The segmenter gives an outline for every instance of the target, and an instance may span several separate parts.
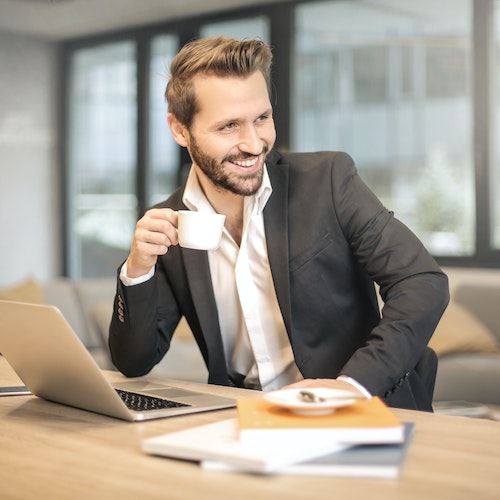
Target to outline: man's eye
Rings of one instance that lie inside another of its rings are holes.
[[[232,122],[227,124],[222,127],[222,130],[230,130],[236,127],[236,123]]]

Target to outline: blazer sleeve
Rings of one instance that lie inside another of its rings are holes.
[[[118,276],[113,314],[110,326],[108,342],[112,361],[116,368],[126,376],[133,377],[145,375],[160,361],[168,350],[172,336],[181,316],[172,292],[165,279],[163,274],[157,270],[153,277],[144,283],[126,287]],[[158,303],[158,297],[160,293],[162,298],[161,309]]]
[[[357,261],[367,272],[371,279],[379,285],[381,297],[384,303],[380,321],[370,334],[365,344],[356,351],[342,369],[342,373],[352,377],[374,394],[384,396],[385,391],[394,387],[408,376],[419,360],[449,300],[448,279],[412,231],[394,217],[392,212],[386,209],[360,178],[351,158],[345,154],[340,154],[332,171],[332,186],[335,209],[343,232]]]

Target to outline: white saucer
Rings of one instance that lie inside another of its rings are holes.
[[[271,403],[289,410],[297,414],[307,416],[317,416],[329,414],[333,412],[338,408],[348,406],[359,400],[359,395],[353,392],[339,389],[321,388],[311,388],[295,388],[279,390],[264,394],[264,399]],[[315,395],[324,398],[328,398],[324,401],[316,402],[307,402],[300,399],[299,393],[304,389],[315,394]]]

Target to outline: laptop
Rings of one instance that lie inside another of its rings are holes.
[[[27,387],[34,395],[50,401],[128,421],[141,421],[234,407],[237,403],[234,399],[192,391],[144,378],[130,379],[114,384],[110,383],[59,310],[54,306],[5,301],[0,301],[0,351]]]

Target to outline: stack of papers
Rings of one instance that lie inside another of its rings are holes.
[[[340,409],[329,415],[312,417],[296,415],[261,399],[244,399],[237,402],[239,417],[146,439],[142,443],[143,451],[150,454],[199,462],[208,470],[245,471],[264,474],[273,473],[329,475],[352,475],[376,477],[396,477],[403,461],[405,450],[413,429],[412,425],[403,425],[379,398],[371,398]]]

